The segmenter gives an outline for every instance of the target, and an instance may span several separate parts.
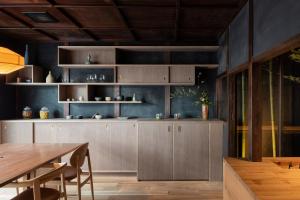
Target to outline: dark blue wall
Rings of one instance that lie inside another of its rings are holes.
[[[249,15],[249,4],[247,3],[242,9],[240,12],[232,22],[229,27],[229,68],[232,68],[231,69],[247,62],[248,58],[248,39],[249,31],[248,27]]]
[[[254,56],[261,54],[270,49],[286,41],[292,37],[299,35],[300,31],[300,21],[299,23],[300,15],[300,0],[254,0]]]
[[[16,92],[14,87],[7,86],[3,85],[0,85],[0,119],[5,119],[14,118],[16,109],[15,96]],[[21,42],[17,42],[11,39],[6,37],[0,36],[0,46],[8,48],[20,54],[23,54],[25,50],[25,43]]]
[[[227,68],[228,59],[227,55],[228,51],[228,44],[226,40],[226,33],[227,32],[223,33],[219,40],[219,45],[220,47],[217,54],[219,63],[218,71],[218,75],[219,75],[225,72]]]

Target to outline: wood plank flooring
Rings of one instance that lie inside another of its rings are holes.
[[[124,175],[120,176],[110,175],[94,175],[95,199],[98,200],[207,200],[222,200],[222,182],[192,181],[164,181],[160,182],[156,181],[148,181],[138,182],[135,176],[131,175]],[[0,199],[3,200],[10,199],[15,193],[15,189],[0,189]],[[73,200],[77,199],[75,186],[68,186],[67,189],[68,195],[68,199]],[[82,194],[83,200],[87,200],[91,199],[90,187],[87,184],[83,189]]]

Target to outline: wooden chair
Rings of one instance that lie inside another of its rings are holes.
[[[64,170],[66,166],[66,163],[51,163],[51,165],[53,169],[46,173],[38,176],[32,179],[16,183],[16,187],[30,187],[18,195],[11,199],[14,200],[57,200],[61,198],[62,197],[66,200],[67,200],[65,182],[64,174]],[[46,183],[58,177],[60,177],[60,183],[63,188],[63,192],[59,191],[55,189],[43,187],[39,187],[43,184],[43,185]]]
[[[93,180],[92,173],[90,156],[88,147],[88,143],[86,143],[81,146],[75,150],[71,156],[70,161],[70,166],[66,166],[66,171],[65,169],[64,175],[66,182],[67,185],[77,185],[78,195],[78,199],[81,200],[81,189],[85,184],[90,183],[92,198],[94,200],[94,195]],[[85,161],[85,158],[87,158],[88,163],[88,173],[87,177],[83,180],[81,180],[82,171],[82,167]]]

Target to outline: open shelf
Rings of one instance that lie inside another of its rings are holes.
[[[6,75],[6,84],[12,83],[17,84],[22,84],[27,83],[25,84],[36,83],[41,83],[44,81],[43,78],[43,71],[40,67],[32,65],[25,65],[23,69],[22,67],[21,69]],[[20,80],[20,82],[17,82],[18,77]]]
[[[77,104],[140,104],[144,102],[141,101],[58,101],[58,103],[62,103]]]
[[[135,67],[139,66],[144,67],[159,66],[163,67],[168,66],[176,66],[185,67],[192,66],[204,68],[212,68],[210,69],[218,68],[219,64],[60,64],[57,66],[64,68],[75,68],[82,69],[87,68],[91,69],[96,68],[100,68],[104,69],[107,68],[126,67]]]
[[[6,85],[21,86],[58,86],[58,83],[6,83]]]

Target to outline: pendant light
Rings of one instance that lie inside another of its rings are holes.
[[[22,68],[24,68],[24,57],[4,47],[0,47],[0,74],[8,74],[18,70]]]

